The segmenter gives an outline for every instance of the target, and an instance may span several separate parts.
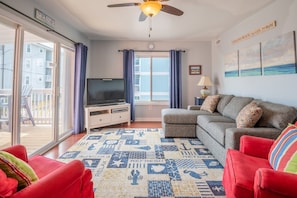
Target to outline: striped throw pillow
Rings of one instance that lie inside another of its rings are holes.
[[[18,185],[17,189],[18,191],[28,186],[34,182],[38,180],[38,178],[36,174],[29,164],[9,153],[4,151],[0,151],[0,169],[6,173],[7,177],[13,178],[17,180],[18,181]]]
[[[295,125],[290,125],[286,128],[285,128],[281,134],[274,143],[271,148],[268,157],[270,164],[273,168],[274,170],[288,172],[297,174],[297,126]]]

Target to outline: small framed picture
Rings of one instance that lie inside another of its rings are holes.
[[[202,69],[201,65],[190,65],[189,68],[189,75],[201,75],[202,73]]]

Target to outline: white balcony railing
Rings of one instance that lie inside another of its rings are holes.
[[[49,89],[32,89],[30,95],[26,96],[22,96],[22,102],[21,115],[22,119],[24,117],[29,118],[28,111],[31,111],[32,116],[34,120],[35,124],[51,124],[52,122],[52,112],[53,109],[52,104],[52,89],[48,88]],[[11,101],[11,90],[2,90],[4,89],[0,90],[0,121],[2,122],[7,121],[5,122],[9,121],[10,117]],[[24,105],[24,99],[28,101],[28,106]]]

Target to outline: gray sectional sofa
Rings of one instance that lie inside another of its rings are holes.
[[[202,142],[220,162],[223,166],[225,163],[226,150],[230,148],[235,149],[239,149],[240,137],[245,134],[255,136],[275,139],[288,124],[294,122],[297,117],[297,109],[294,107],[258,100],[251,97],[243,97],[231,95],[220,95],[220,99],[217,105],[215,113],[211,113],[207,111],[200,110],[200,106],[189,106],[188,109],[162,109],[162,126],[164,131],[165,137],[198,137]],[[258,106],[262,108],[263,113],[260,119],[253,128],[237,128],[236,121],[235,121],[238,114],[241,110],[243,108],[252,101],[256,101]]]

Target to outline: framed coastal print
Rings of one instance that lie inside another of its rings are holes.
[[[239,70],[240,76],[258,76],[262,75],[261,60],[260,48],[260,44],[255,44],[257,45],[250,46],[239,50]]]
[[[270,40],[262,42],[261,44],[262,52],[262,63],[264,75],[272,75],[291,74],[295,74],[297,70],[296,69],[296,44],[295,31],[293,31],[279,36]]]
[[[190,65],[189,68],[189,75],[201,75],[202,74],[202,70],[201,65]]]
[[[237,77],[239,76],[238,59],[238,50],[224,56],[224,67],[225,69],[224,73],[225,77]]]

